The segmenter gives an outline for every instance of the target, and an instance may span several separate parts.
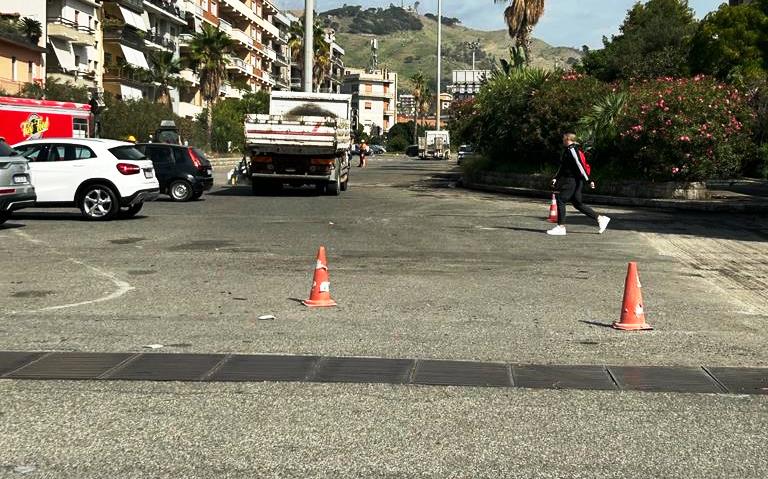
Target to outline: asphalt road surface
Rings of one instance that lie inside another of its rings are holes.
[[[605,235],[577,212],[570,217],[568,237],[548,238],[547,202],[456,189],[454,165],[375,156],[365,170],[354,167],[350,190],[339,197],[317,196],[313,190],[287,190],[273,196],[252,196],[248,186],[223,186],[223,170],[218,175],[219,185],[200,201],[184,204],[161,200],[147,205],[136,219],[103,223],[82,222],[76,210],[23,210],[0,229],[0,350],[142,352],[149,345],[164,345],[154,352],[266,353],[485,360],[517,363],[768,367],[768,224],[758,215],[718,215],[603,208],[613,219]],[[577,391],[546,391],[368,385],[20,381],[0,380],[0,477],[400,477],[459,478],[482,477],[767,477],[768,401],[765,397]],[[651,333],[624,333],[605,327],[618,318],[628,261],[638,261]],[[308,310],[297,301],[308,297],[318,246],[326,245],[336,309]]]

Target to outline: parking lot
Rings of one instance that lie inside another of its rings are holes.
[[[195,353],[262,353],[499,361],[516,363],[766,367],[768,225],[757,215],[716,215],[602,207],[614,220],[604,236],[583,218],[573,215],[566,238],[547,238],[547,202],[456,189],[453,165],[385,156],[372,158],[367,169],[353,168],[349,191],[338,197],[317,195],[313,189],[293,189],[269,196],[253,196],[249,186],[225,186],[225,169],[217,169],[216,186],[198,202],[175,203],[162,198],[146,206],[135,218],[98,223],[84,221],[76,210],[22,210],[0,228],[0,350]],[[1,380],[0,476],[14,477],[18,465],[32,465],[41,477],[595,477],[765,477],[764,443],[768,414],[764,397],[413,387],[375,385],[34,382]],[[628,261],[638,261],[651,333],[621,333],[605,327],[618,318]],[[309,294],[318,246],[327,247],[332,292],[338,308],[311,311],[300,304]]]

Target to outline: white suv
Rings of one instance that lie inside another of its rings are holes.
[[[130,143],[108,139],[52,138],[26,141],[17,144],[12,147],[30,161],[31,178],[37,195],[36,207],[77,206],[88,220],[109,220],[119,214],[125,217],[133,216],[140,211],[145,201],[155,200],[159,193],[159,184],[154,171],[153,163]]]

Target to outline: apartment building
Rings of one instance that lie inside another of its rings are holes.
[[[18,94],[24,84],[34,82],[41,83],[45,82],[46,46],[47,39],[46,32],[46,12],[44,3],[19,0],[3,0],[0,4],[0,89],[7,94],[14,95]],[[41,22],[42,34],[36,43],[31,39],[16,31],[12,26],[22,18],[29,18]]]
[[[487,70],[454,70],[452,73],[452,83],[448,87],[448,91],[452,94],[456,100],[466,100],[474,98],[479,92],[482,86],[490,76],[491,72]]]
[[[365,132],[371,135],[379,135],[387,132],[396,123],[397,115],[397,99],[398,77],[397,73],[384,70],[369,71],[347,68],[340,92],[352,95],[352,106],[358,126],[362,126]]]
[[[274,89],[278,90],[287,91],[291,90],[291,61],[292,53],[288,44],[290,37],[291,18],[286,13],[278,12],[273,15],[274,24],[278,27],[279,33],[279,39],[271,44],[276,53],[275,61],[272,64],[272,77],[275,82]]]
[[[103,70],[103,39],[101,35],[101,0],[47,0],[47,17],[48,49],[47,76],[58,79],[62,82],[70,82],[78,86],[93,88],[100,87]]]
[[[330,55],[330,63],[328,73],[324,79],[320,87],[320,91],[332,93],[341,93],[342,87],[344,82],[345,70],[343,58],[345,54],[345,50],[336,42],[336,35],[334,29],[327,29],[325,32],[325,38],[329,45]]]

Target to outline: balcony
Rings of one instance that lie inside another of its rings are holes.
[[[233,10],[237,13],[251,21],[255,22],[258,17],[254,11],[249,8],[243,3],[239,0],[223,0],[220,5],[222,7],[227,7]]]
[[[144,5],[153,11],[165,15],[175,22],[182,25],[186,24],[181,11],[176,1],[166,0],[144,0]]]
[[[117,3],[130,9],[140,13],[144,11],[143,0],[117,0]]]
[[[265,32],[273,37],[273,38],[278,39],[280,38],[280,32],[278,28],[274,25],[263,18],[259,17],[254,14],[255,23]]]
[[[253,66],[238,58],[230,56],[226,56],[229,62],[227,65],[227,69],[240,71],[238,72],[248,75],[253,75]]]
[[[135,30],[121,26],[113,25],[104,25],[104,42],[117,42],[134,48],[139,50],[143,50],[145,46],[143,35],[138,34]]]
[[[65,40],[77,45],[88,45],[93,46],[95,43],[95,30],[87,26],[77,24],[76,22],[60,17],[49,17],[47,20],[48,36]]]
[[[257,52],[264,56],[272,61],[276,60],[277,55],[275,51],[255,41],[254,46]]]
[[[244,45],[249,49],[254,49],[254,40],[244,32],[236,28],[229,28],[231,29],[227,32],[231,38],[240,43]],[[221,21],[221,25],[226,22]]]
[[[172,52],[176,50],[177,44],[169,38],[160,35],[154,34],[147,34],[145,37],[145,41],[151,45],[148,46],[158,46],[165,50],[168,50]]]
[[[114,63],[106,66],[104,70],[103,81],[106,83],[122,83],[131,84],[137,86],[144,86],[152,83],[147,71],[135,68],[129,65],[122,65]]]
[[[281,54],[277,53],[274,61],[278,64],[284,66],[290,66],[290,62],[288,58]]]
[[[260,75],[257,76],[264,82],[271,86],[275,85],[275,82],[272,77],[270,73],[266,71],[260,71]]]
[[[190,13],[197,17],[201,19],[204,18],[204,11],[201,6],[197,5],[193,0],[185,0],[183,4],[183,10],[188,13]]]

